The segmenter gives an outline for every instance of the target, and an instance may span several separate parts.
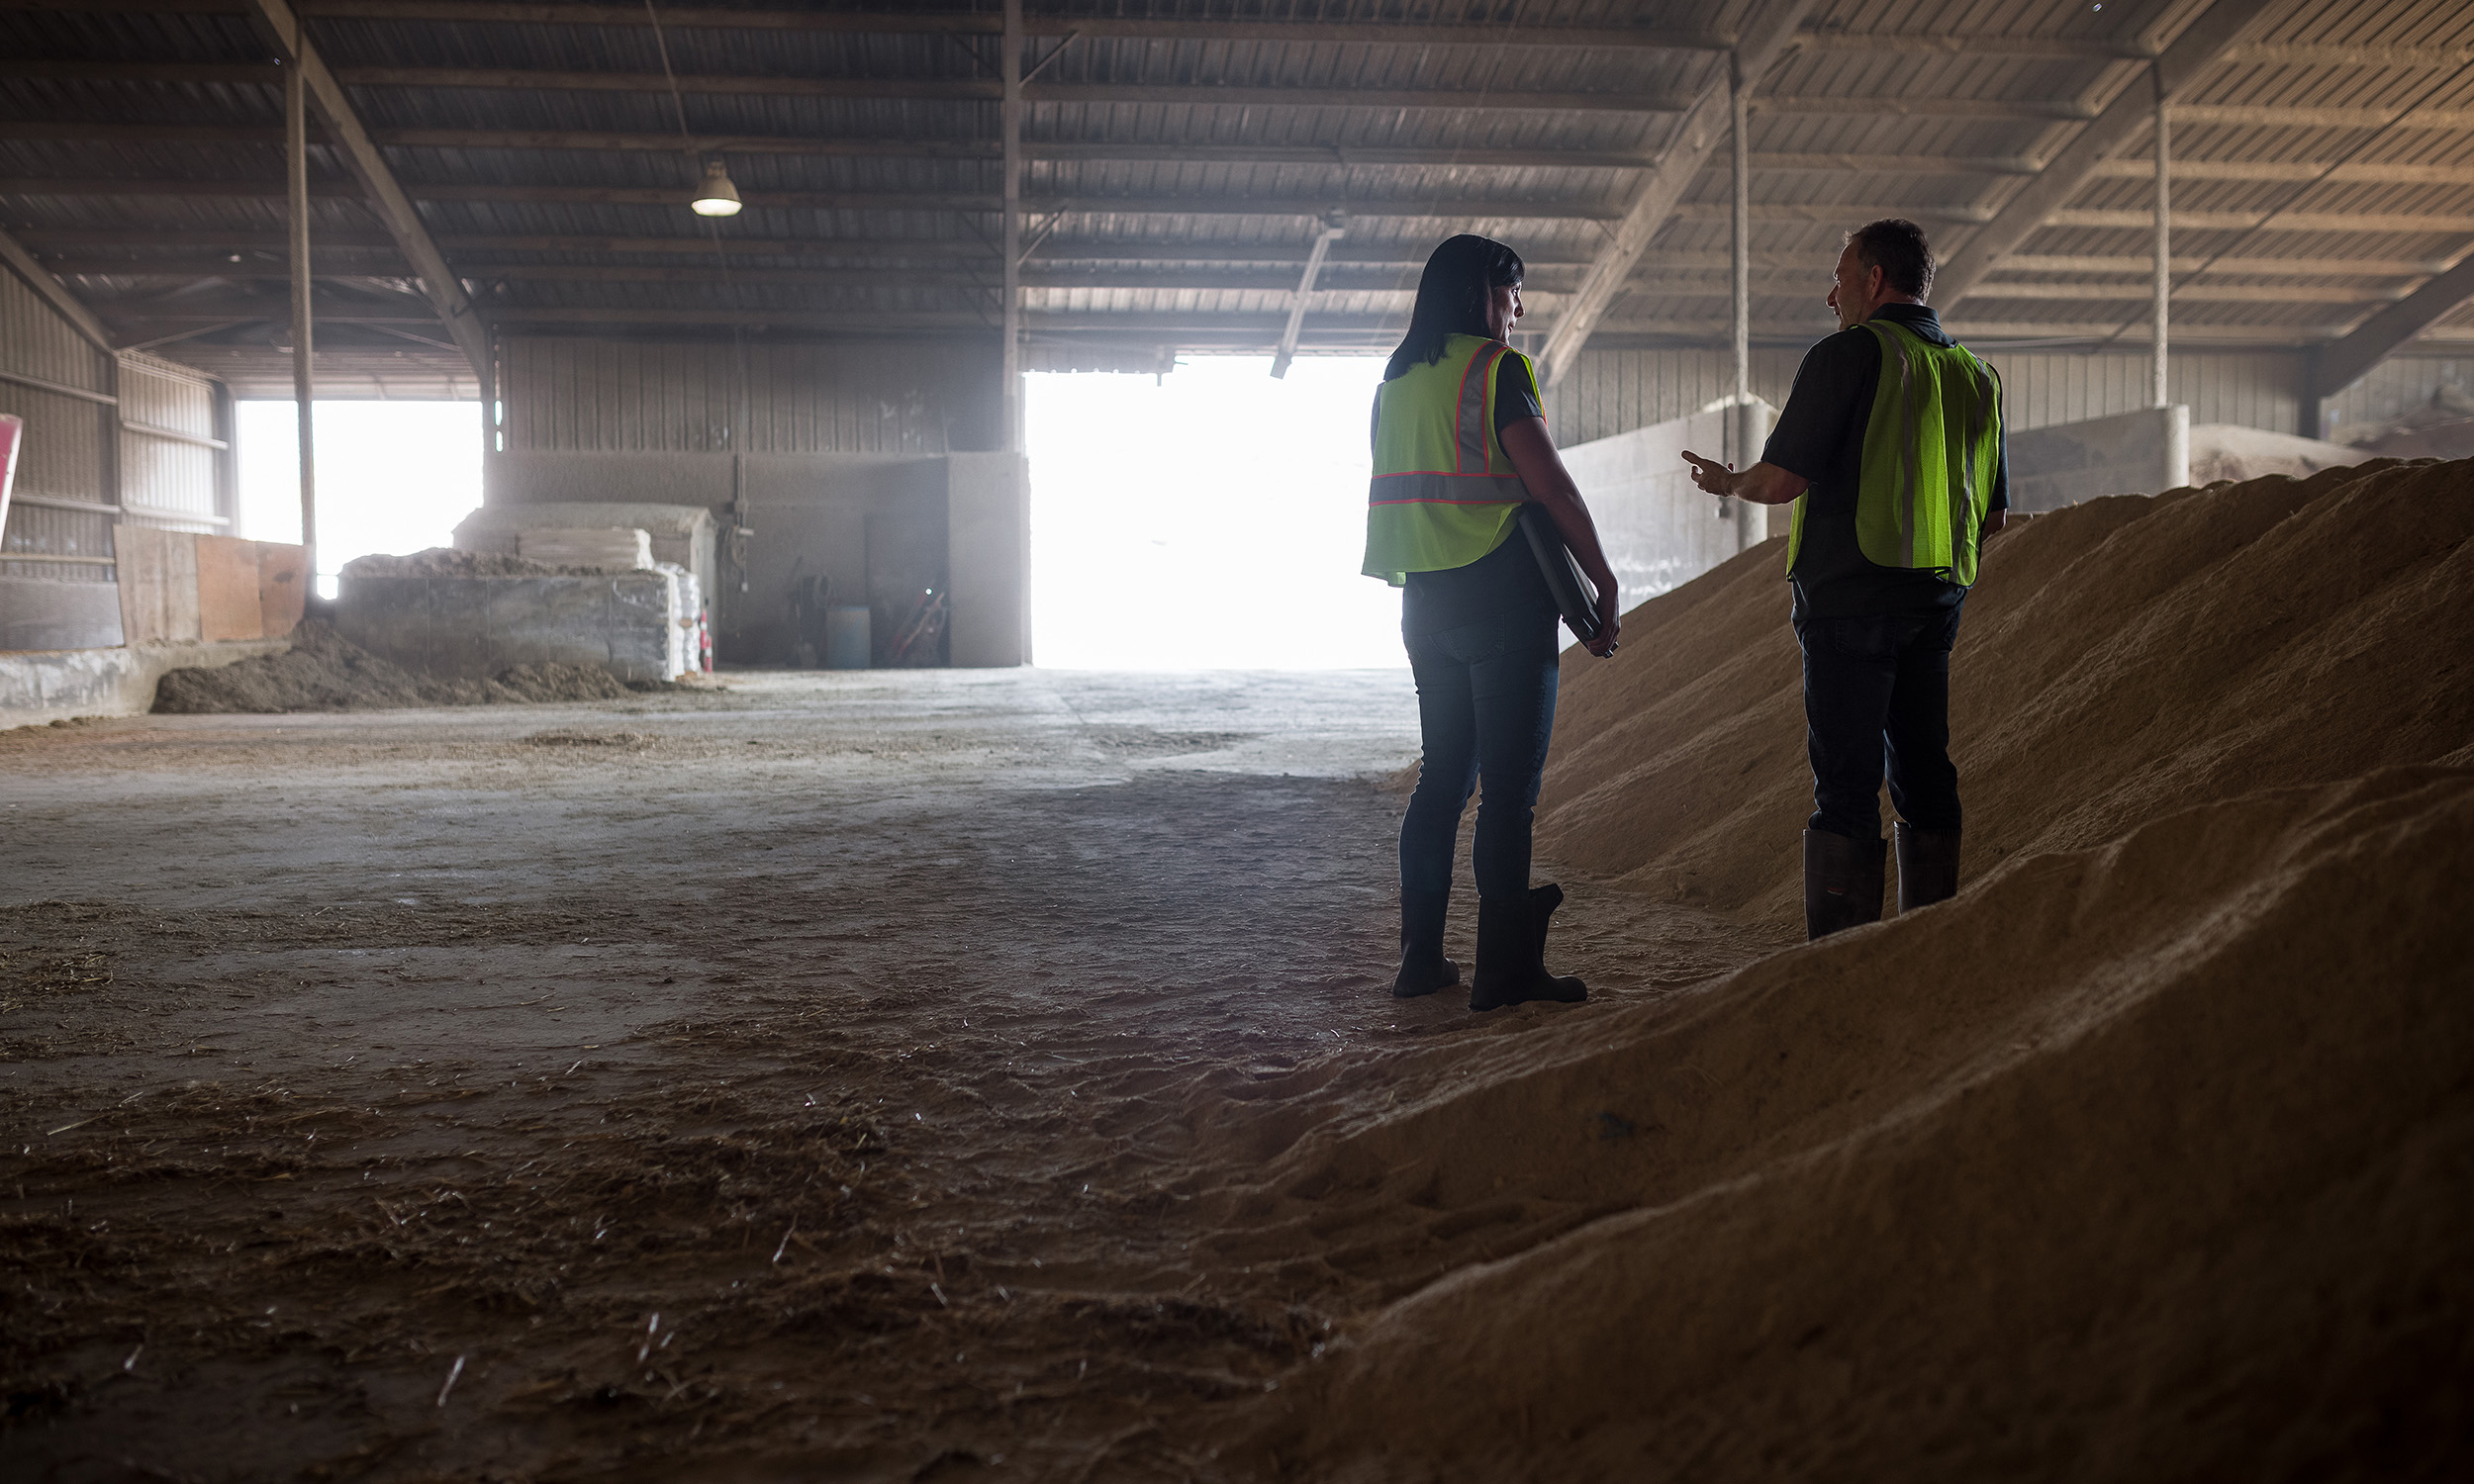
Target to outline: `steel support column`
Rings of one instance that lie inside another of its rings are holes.
[[[296,403],[301,518],[305,568],[311,596],[315,596],[317,576],[314,437],[313,315],[310,246],[310,201],[307,164],[307,92],[303,67],[295,60],[285,68],[286,152],[294,391]]]
[[[1001,283],[1002,305],[1001,397],[1002,448],[1016,453],[1023,450],[1021,340],[1021,145],[1023,18],[1021,0],[1004,0],[999,47],[1002,94],[999,107],[1002,162]]]
[[[2152,334],[2151,407],[2168,407],[2168,338],[2171,278],[2170,204],[2170,134],[2167,86],[2161,69],[2151,63],[2150,71],[2154,92],[2153,126],[2152,271],[2151,330]]]
[[[1728,438],[1727,458],[1738,467],[1750,467],[1752,451],[1733,446],[1744,418],[1740,410],[1750,402],[1750,308],[1749,91],[1739,51],[1729,56],[1732,169],[1731,214],[1732,236],[1731,257],[1731,341],[1734,407],[1738,410],[1727,418]]]

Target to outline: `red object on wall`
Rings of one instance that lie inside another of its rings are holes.
[[[5,521],[23,428],[23,418],[16,415],[0,414],[0,523]]]

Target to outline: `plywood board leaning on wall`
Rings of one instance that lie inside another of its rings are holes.
[[[255,542],[234,537],[202,534],[194,536],[199,637],[208,640],[253,639],[265,636],[259,598],[259,564]]]
[[[120,523],[113,530],[125,644],[191,642],[201,640],[196,537],[190,533]]]
[[[257,550],[258,592],[262,636],[275,639],[291,634],[303,618],[308,591],[306,550],[298,544],[255,542]]]
[[[138,644],[279,638],[291,633],[303,616],[307,585],[301,546],[120,524],[113,527],[125,643]]]

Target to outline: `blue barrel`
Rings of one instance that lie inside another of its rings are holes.
[[[828,608],[826,615],[824,664],[827,669],[870,669],[872,651],[871,638],[871,609],[865,605],[836,605]]]

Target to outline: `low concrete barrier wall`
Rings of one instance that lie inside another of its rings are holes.
[[[2010,508],[2025,512],[2047,511],[2097,497],[2120,494],[2153,494],[2190,483],[2190,423],[2188,407],[2174,406],[2009,433],[2008,443]]]
[[[683,616],[680,579],[656,569],[594,576],[511,577],[354,576],[347,568],[341,579],[334,622],[337,633],[371,653],[423,674],[440,678],[486,679],[518,665],[542,663],[603,664],[622,680],[666,680],[677,675],[679,621]]]
[[[172,669],[213,668],[290,649],[290,638],[145,645],[48,651],[0,653],[0,728],[46,723],[80,716],[142,715],[151,709],[157,681]]]
[[[45,651],[112,647],[124,643],[119,588],[115,583],[33,577],[0,577],[0,651]]]
[[[1717,409],[1562,449],[1560,453],[1590,508],[1626,608],[1673,589],[1767,538],[1768,509],[1739,501],[1720,501],[1697,490],[1680,455],[1685,449],[1746,467],[1757,460],[1773,413],[1759,401],[1741,407]]]

